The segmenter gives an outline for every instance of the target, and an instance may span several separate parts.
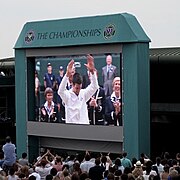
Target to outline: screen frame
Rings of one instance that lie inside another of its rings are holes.
[[[66,140],[68,140],[68,143],[65,143],[67,148],[82,149],[89,148],[91,147],[92,149],[101,151],[108,152],[109,148],[109,144],[111,143],[111,152],[120,152],[123,148],[123,126],[118,127],[116,126],[105,126],[93,125],[61,124],[57,123],[53,124],[54,123],[48,123],[32,121],[27,121],[27,132],[28,136],[38,136],[43,138],[43,144],[45,144],[51,140],[55,138]],[[35,58],[45,56],[67,56],[83,54],[108,54],[118,53],[122,55],[122,44],[111,44],[109,45],[108,44],[104,45],[91,46],[91,45],[86,46],[64,47],[60,48],[26,49],[27,65],[29,60],[34,61],[35,62]],[[92,147],[92,142],[94,142],[94,146],[98,141],[101,146],[97,148],[97,146]],[[32,113],[33,108],[27,108],[28,114]],[[27,92],[27,96],[32,93],[30,89],[32,88],[28,88]],[[75,147],[68,144],[78,143],[78,147]],[[121,67],[120,76],[122,77],[122,69]],[[27,75],[27,84],[29,84],[28,78]],[[59,143],[58,148],[61,148],[61,145]],[[122,105],[123,103],[123,93],[122,96]],[[122,62],[119,63],[122,68]],[[123,92],[122,88],[123,84],[120,91]],[[82,143],[83,140],[87,144]],[[31,103],[27,102],[27,104],[33,104]],[[39,146],[42,146],[41,142]],[[35,64],[33,65],[35,68]],[[122,85],[122,79],[121,82]],[[38,127],[37,125],[38,122]]]

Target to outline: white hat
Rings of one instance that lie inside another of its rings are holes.
[[[137,161],[136,164],[134,164],[135,167],[139,167],[143,166],[143,163],[142,165],[140,161]]]

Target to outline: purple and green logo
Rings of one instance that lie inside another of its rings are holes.
[[[104,37],[105,39],[109,39],[113,37],[115,34],[115,25],[111,24],[107,26],[106,27],[104,31]]]
[[[29,44],[33,42],[35,38],[35,34],[34,31],[31,30],[27,32],[25,38],[24,37],[25,43]]]

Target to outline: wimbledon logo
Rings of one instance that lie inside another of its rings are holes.
[[[26,41],[24,42],[28,44],[32,43],[35,38],[35,34],[34,31],[31,30],[27,32],[24,40]]]
[[[112,24],[111,24],[107,26],[104,31],[104,37],[105,39],[109,39],[113,37],[115,34],[115,26]]]

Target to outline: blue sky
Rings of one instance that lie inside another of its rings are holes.
[[[77,17],[100,15],[120,13],[126,12],[134,15],[137,19],[143,28],[146,33],[151,39],[150,48],[165,47],[176,47],[180,46],[180,13],[179,9],[180,5],[180,0],[174,0],[169,1],[159,0],[93,0],[53,0],[49,1],[39,0],[33,0],[29,1],[23,0],[8,0],[4,1],[1,1],[0,12],[0,20],[1,24],[0,31],[0,59],[14,56],[14,50],[13,48],[18,37],[21,31],[23,26],[26,22],[33,21],[56,19],[72,18]]]

